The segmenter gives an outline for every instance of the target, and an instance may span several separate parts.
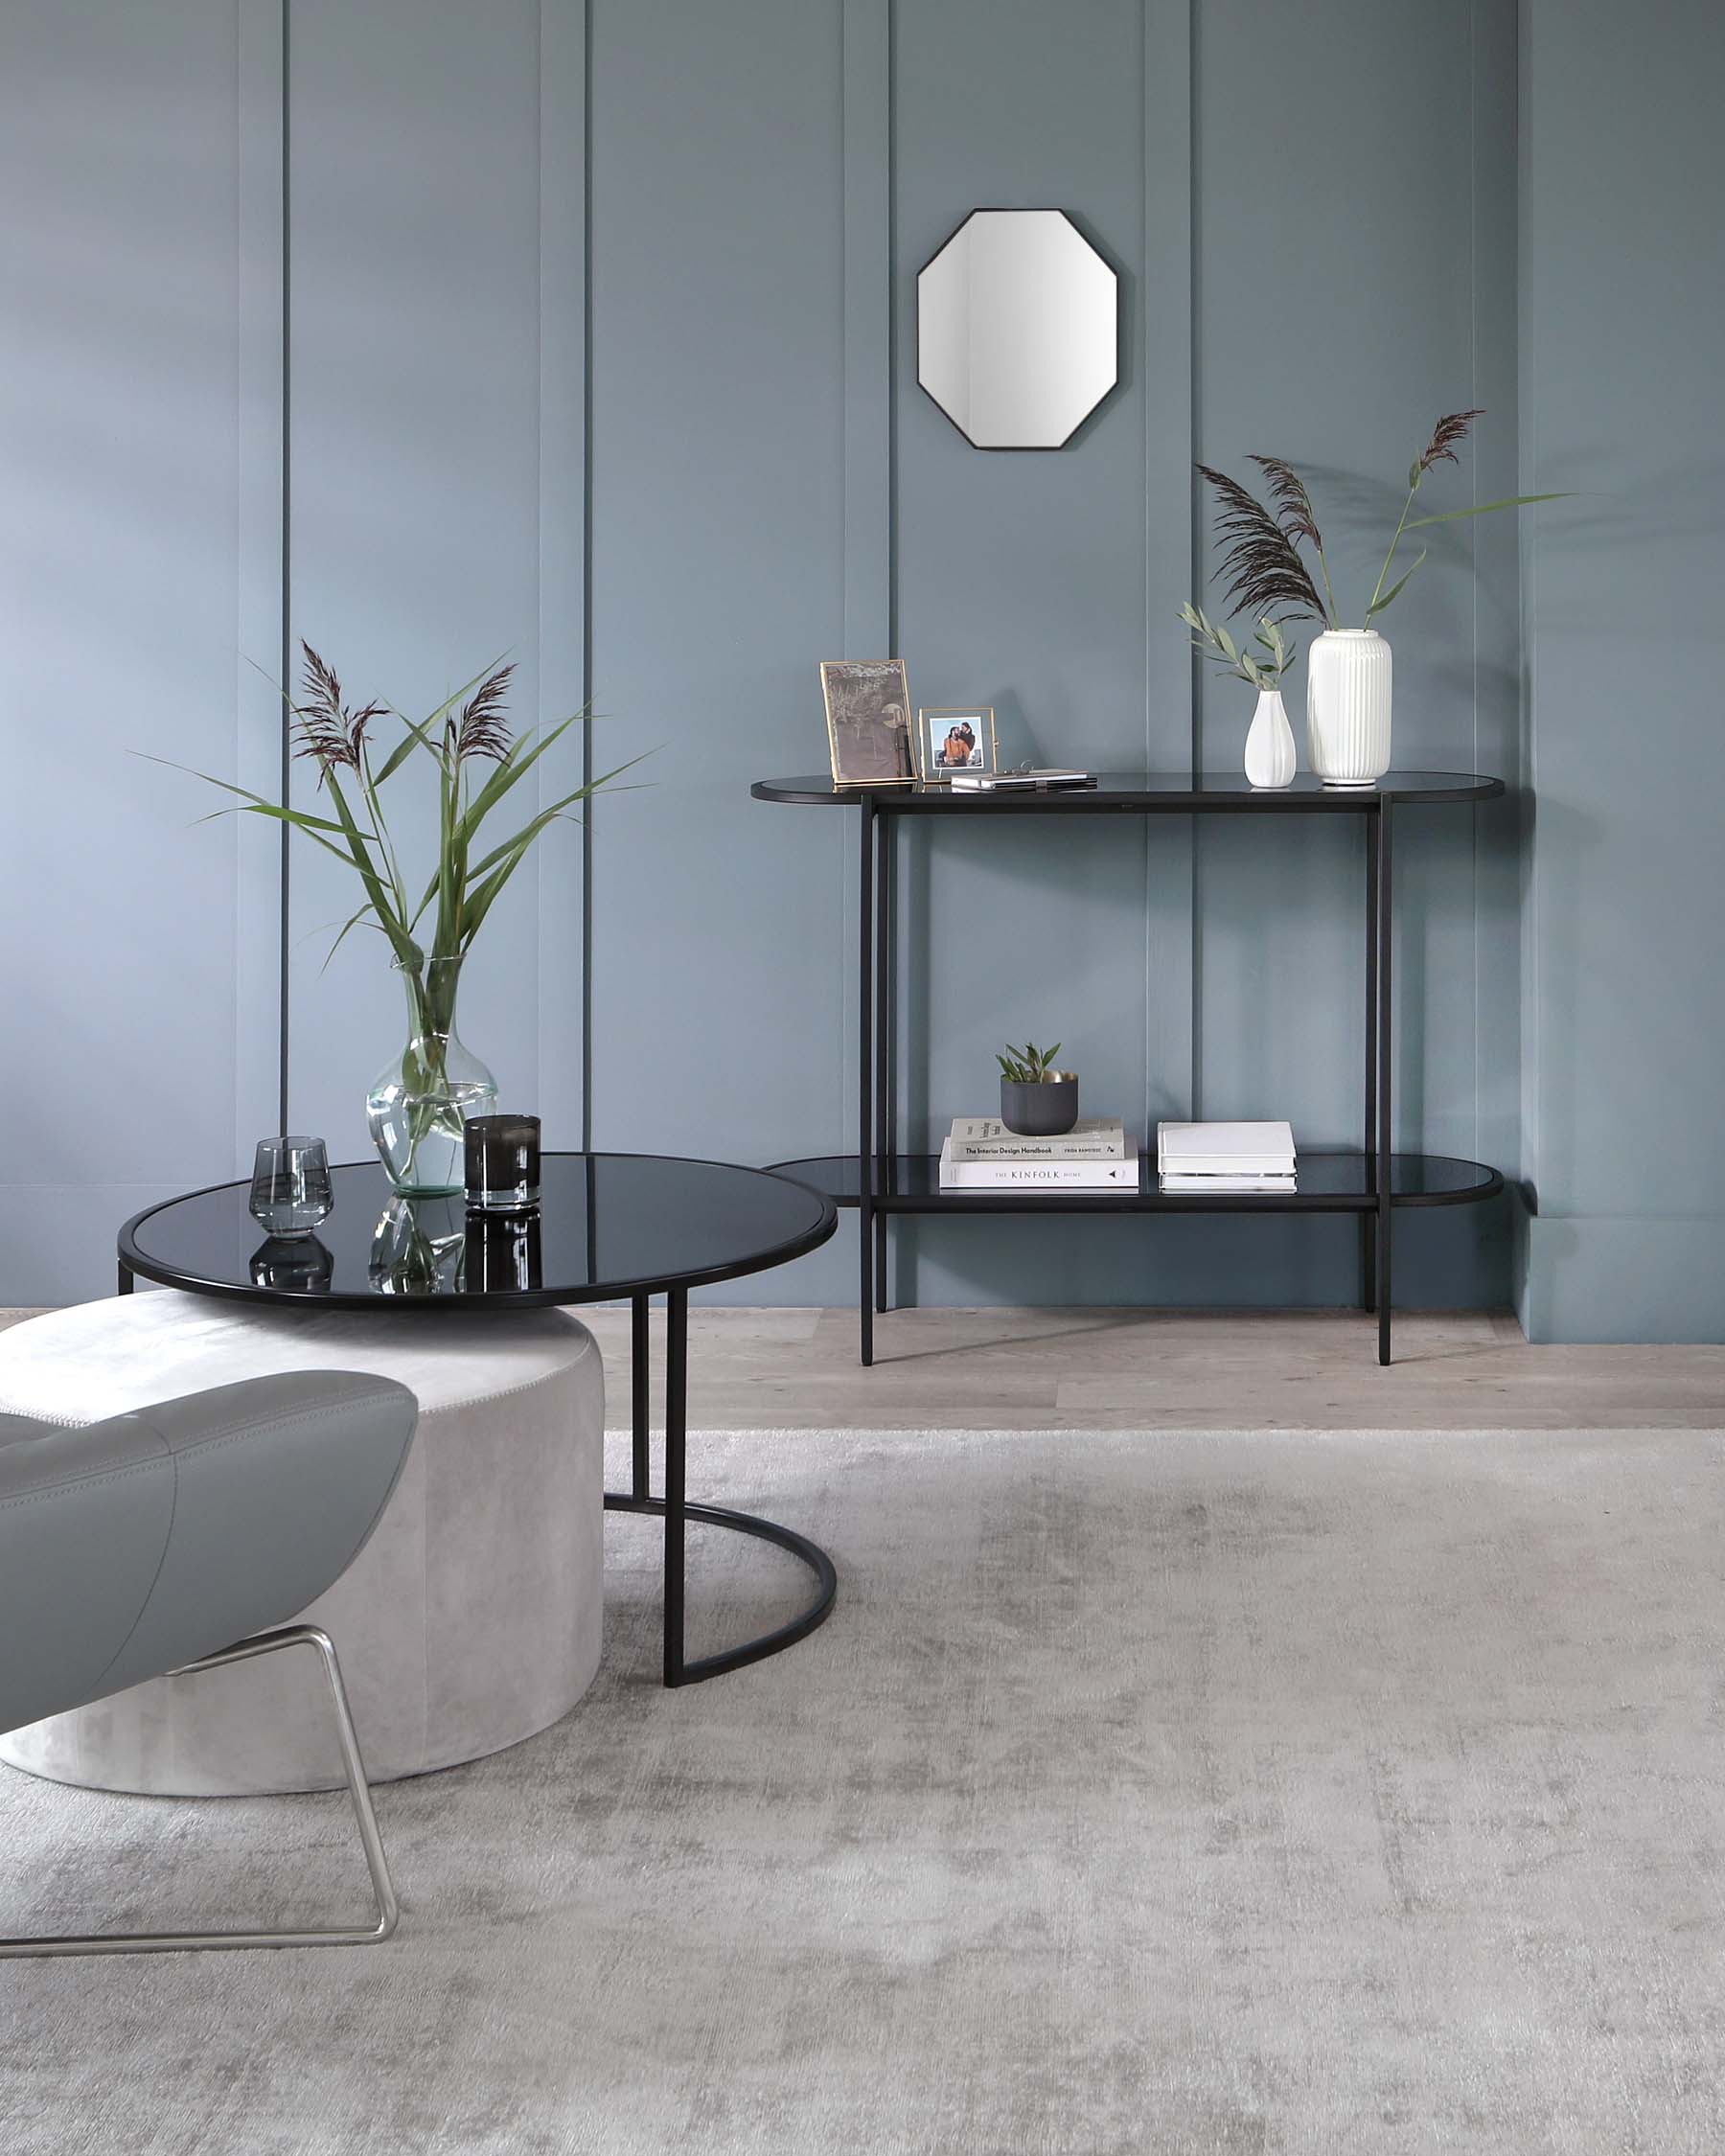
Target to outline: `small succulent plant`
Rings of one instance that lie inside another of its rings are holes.
[[[1055,1060],[1063,1044],[1057,1043],[1047,1049],[1040,1049],[1032,1043],[1027,1043],[1021,1048],[1008,1047],[1005,1052],[996,1056],[1003,1076],[1008,1082],[1025,1084],[1047,1083],[1052,1074]]]

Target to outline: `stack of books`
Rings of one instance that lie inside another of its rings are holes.
[[[1028,1137],[1012,1133],[997,1117],[956,1117],[941,1146],[939,1181],[941,1189],[975,1190],[1045,1187],[1082,1190],[1138,1189],[1138,1165],[1137,1146],[1129,1146],[1121,1120],[1099,1117],[1081,1117],[1070,1133],[1056,1137]]]
[[[1264,1122],[1161,1123],[1158,1128],[1158,1168],[1162,1191],[1218,1195],[1237,1193],[1293,1193],[1297,1185],[1296,1153],[1290,1125],[1284,1121]]]

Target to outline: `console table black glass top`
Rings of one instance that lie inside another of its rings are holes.
[[[1361,1304],[1377,1315],[1379,1363],[1392,1360],[1392,1218],[1400,1207],[1480,1202],[1502,1191],[1502,1173],[1484,1164],[1422,1155],[1392,1155],[1392,829],[1397,809],[1482,803],[1505,793],[1502,780],[1471,774],[1392,770],[1371,787],[1336,788],[1301,772],[1287,790],[1254,790],[1240,772],[1102,772],[1093,788],[955,793],[946,783],[841,788],[823,774],[755,782],[752,796],[772,803],[856,808],[860,811],[858,992],[859,1128],[855,1153],[781,1163],[781,1169],[861,1211],[860,1345],[864,1365],[873,1360],[873,1316],[886,1309],[886,1222],[895,1213],[1228,1211],[1231,1213],[1351,1212],[1360,1218]],[[1365,833],[1366,1004],[1363,1145],[1354,1153],[1300,1153],[1298,1191],[1289,1195],[1163,1195],[1147,1144],[1137,1192],[942,1192],[935,1158],[898,1152],[893,830],[902,816],[1088,816],[1210,814],[1358,816]]]
[[[677,1686],[719,1675],[785,1649],[816,1629],[832,1610],[837,1577],[828,1554],[801,1534],[753,1515],[688,1502],[685,1496],[687,1311],[689,1290],[785,1264],[829,1240],[838,1223],[833,1200],[784,1177],[724,1163],[633,1155],[549,1153],[541,1160],[541,1206],[534,1216],[468,1216],[462,1197],[409,1201],[394,1198],[378,1161],[334,1168],[334,1209],[314,1237],[272,1244],[250,1214],[248,1182],[217,1185],[149,1208],[125,1224],[118,1240],[120,1293],[130,1293],[135,1275],[191,1292],[251,1304],[399,1314],[405,1322],[435,1322],[440,1313],[496,1313],[628,1298],[632,1307],[632,1450],[631,1489],[605,1495],[606,1508],[659,1516],[664,1522],[664,1683]],[[789,1550],[816,1573],[816,1596],[794,1619],[743,1644],[693,1660],[684,1656],[685,1524],[691,1521],[743,1532]],[[666,1297],[664,1496],[652,1496],[649,1476],[649,1300],[656,1293]]]

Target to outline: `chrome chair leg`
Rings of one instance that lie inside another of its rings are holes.
[[[368,1927],[301,1930],[260,1930],[196,1933],[69,1936],[0,1939],[0,1958],[373,1943],[388,1938],[397,1927],[399,1912],[335,1651],[328,1635],[315,1626],[298,1625],[252,1637],[170,1673],[190,1675],[304,1644],[316,1650],[328,1680],[342,1754],[344,1772],[376,1899],[378,1919]]]

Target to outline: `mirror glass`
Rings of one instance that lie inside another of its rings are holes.
[[[918,281],[918,375],[919,382],[974,447],[989,448],[1055,448],[1063,446],[1114,386],[1118,376],[1117,276],[1062,211],[1040,210],[975,210],[921,271]]]

